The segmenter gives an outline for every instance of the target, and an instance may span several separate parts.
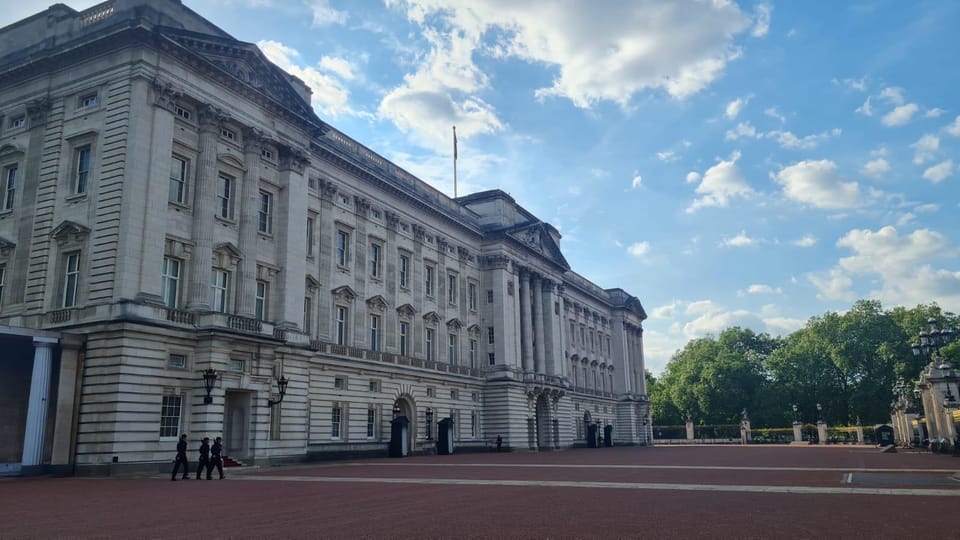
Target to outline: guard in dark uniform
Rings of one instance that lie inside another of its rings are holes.
[[[209,437],[204,437],[199,448],[199,454],[196,477],[199,480],[204,469],[209,467],[210,463],[209,455],[210,453]]]
[[[182,479],[189,479],[188,472],[189,474],[189,466],[187,456],[187,434],[182,434],[177,444],[177,453],[174,461],[175,465],[172,474],[171,481],[175,481],[178,471],[182,464],[183,468],[183,474]]]
[[[222,441],[221,437],[216,437],[214,443],[211,448],[211,460],[207,467],[206,479],[211,480],[213,468],[216,467],[219,473],[219,478],[224,479],[222,460]]]

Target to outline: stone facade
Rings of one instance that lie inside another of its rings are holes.
[[[455,442],[460,450],[485,447],[499,435],[510,449],[556,449],[585,442],[587,424],[613,425],[616,444],[646,444],[652,440],[644,382],[642,323],[646,316],[639,301],[621,289],[602,289],[571,270],[559,248],[560,234],[498,189],[451,199],[322,121],[311,111],[308,87],[268,62],[253,44],[239,42],[177,1],[113,0],[78,13],[60,4],[0,31],[0,188],[0,334],[50,336],[58,348],[50,369],[61,388],[75,371],[75,399],[55,429],[70,430],[67,451],[35,453],[30,463],[72,464],[79,471],[101,471],[124,466],[167,467],[177,433],[225,438],[225,454],[249,462],[386,452],[393,416],[409,417],[411,449],[431,452],[439,419],[453,417]],[[3,406],[37,416],[33,395],[46,392],[33,376],[30,397]],[[219,374],[207,404],[202,372],[210,368]],[[81,348],[73,367],[61,361],[60,345]],[[290,381],[280,404],[277,383],[280,377]]]

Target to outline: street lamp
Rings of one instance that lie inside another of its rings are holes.
[[[792,408],[794,420],[794,423],[799,423],[799,418],[798,407],[796,404],[792,404]]]
[[[823,421],[822,416],[822,405],[818,402],[816,405],[818,419],[818,423]]]
[[[202,373],[206,394],[204,398],[204,404],[211,404],[213,400],[211,393],[215,386],[218,375],[216,371],[211,368],[208,368]]]
[[[275,400],[268,398],[268,408],[278,404],[282,402],[285,395],[289,380],[282,375],[276,380],[279,393],[279,399]]]
[[[927,322],[930,327],[929,331],[921,331],[919,335],[919,342],[915,342],[911,344],[911,350],[915,356],[928,355],[935,357],[939,356],[940,348],[953,342],[956,336],[951,328],[937,329],[937,320],[931,316]]]

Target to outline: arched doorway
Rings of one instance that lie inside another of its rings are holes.
[[[406,394],[397,397],[393,405],[393,419],[402,416],[407,418],[409,423],[407,433],[407,444],[410,454],[414,453],[416,439],[417,427],[416,408],[412,397]]]
[[[553,423],[551,419],[549,397],[545,394],[540,394],[537,399],[535,408],[536,420],[536,426],[537,448],[543,450],[553,448],[552,435],[552,430]]]

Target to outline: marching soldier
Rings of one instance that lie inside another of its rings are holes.
[[[222,441],[221,437],[216,437],[214,443],[211,448],[211,460],[207,467],[207,472],[206,476],[207,480],[211,480],[213,468],[216,467],[219,473],[219,478],[224,480],[224,476],[222,462]]]
[[[175,481],[178,471],[182,464],[183,468],[183,474],[182,479],[189,479],[188,473],[189,467],[187,456],[187,434],[182,434],[177,444],[177,453],[174,461],[175,465],[172,474],[171,481]]]
[[[204,437],[199,448],[199,454],[196,478],[199,480],[204,469],[207,468],[209,473],[210,460],[209,458],[210,450],[209,439],[208,437]]]

